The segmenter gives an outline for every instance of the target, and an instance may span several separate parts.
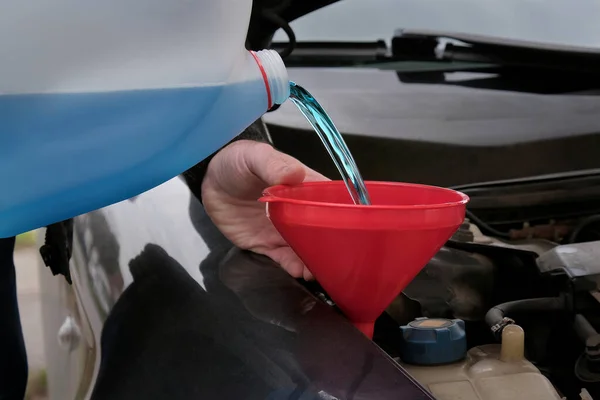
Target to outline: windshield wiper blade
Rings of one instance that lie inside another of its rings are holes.
[[[396,31],[392,40],[391,57],[398,59],[413,59],[447,61],[476,62],[501,65],[505,67],[553,71],[587,73],[594,75],[600,74],[600,49],[534,42],[500,38],[489,36],[438,31],[401,29]]]

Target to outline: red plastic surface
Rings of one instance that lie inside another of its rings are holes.
[[[281,235],[299,256],[318,281],[346,315],[366,335],[372,338],[374,322],[395,297],[400,293],[453,234],[464,220],[467,196],[453,190],[431,186],[389,182],[365,182],[372,201],[372,206],[355,206],[352,202],[343,181],[308,182],[294,186],[275,186],[265,190],[260,200],[267,203],[267,215]]]

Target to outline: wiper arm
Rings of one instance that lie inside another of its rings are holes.
[[[392,42],[392,57],[398,59],[413,59],[447,61],[476,62],[500,65],[504,67],[553,71],[585,73],[596,75],[600,74],[600,49],[540,43],[508,39],[479,35],[421,30],[410,30],[402,29],[395,32]]]
[[[384,40],[372,42],[318,42],[302,41],[296,43],[293,51],[284,59],[287,66],[299,67],[304,66],[316,67],[355,66],[376,63],[386,59],[389,50]],[[289,45],[286,43],[275,42],[271,44],[270,48],[281,52]]]
[[[506,39],[475,35],[416,30],[397,30],[392,40],[391,58],[398,61],[407,60],[420,60],[440,64],[440,72],[397,71],[398,79],[405,83],[440,84],[477,88],[543,94],[571,93],[600,88],[600,49],[555,45]],[[458,81],[448,80],[445,73],[453,71],[449,68],[444,71],[444,65],[449,66],[456,65],[455,71],[461,70],[460,64],[471,64],[472,67],[461,69],[465,72],[488,72],[488,76],[473,76],[469,79]],[[478,71],[472,65],[481,65]]]

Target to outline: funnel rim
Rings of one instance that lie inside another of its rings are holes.
[[[450,192],[460,197],[459,200],[441,203],[434,203],[403,205],[364,205],[336,203],[294,199],[278,196],[272,192],[282,189],[295,187],[327,185],[332,183],[345,184],[340,180],[332,180],[328,181],[317,181],[305,182],[294,185],[288,185],[282,184],[269,187],[263,191],[263,196],[258,200],[262,202],[281,202],[290,204],[338,208],[344,208],[378,210],[399,210],[440,209],[454,207],[467,204],[471,198],[465,194],[456,190],[439,186],[413,183],[380,181],[365,181],[366,186],[396,186],[417,188],[430,189],[435,189],[446,192]]]

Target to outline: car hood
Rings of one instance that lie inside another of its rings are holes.
[[[290,80],[297,82],[311,92],[325,108],[343,134],[375,138],[433,143],[455,146],[506,146],[600,134],[598,90],[576,91],[568,93],[528,93],[508,86],[499,89],[470,87],[455,82],[476,80],[478,74],[467,72],[451,73],[453,82],[444,84],[435,82],[422,83],[402,81],[400,72],[390,67],[383,68],[362,66],[341,68],[311,66],[297,67],[292,64],[287,66]],[[282,25],[340,0],[259,0],[254,2],[253,11],[248,33],[249,48],[260,49],[269,47],[274,34]],[[274,112],[266,114],[264,118],[267,123],[289,128],[305,128],[310,130],[308,123],[289,100]],[[500,38],[484,37],[485,41],[497,42]],[[280,16],[279,23],[273,22],[272,13]],[[568,76],[566,72],[556,80],[564,81]],[[521,41],[512,45],[524,45]]]
[[[299,83],[312,93],[327,111],[343,134],[385,139],[425,142],[462,146],[502,146],[600,133],[600,106],[597,93],[559,94],[544,95],[437,84],[404,83],[400,81],[394,71],[371,68],[288,68],[290,79]],[[300,127],[310,129],[307,121],[291,102],[285,102],[278,110],[265,115],[264,120],[269,124],[291,128]],[[467,79],[471,73],[455,73],[454,79]]]

